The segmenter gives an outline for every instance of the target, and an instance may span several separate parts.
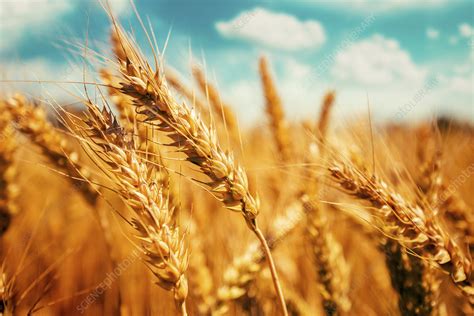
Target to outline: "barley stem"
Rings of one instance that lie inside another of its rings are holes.
[[[186,306],[184,302],[183,302],[180,307],[180,312],[182,316],[186,316],[188,315],[187,312]]]
[[[272,278],[273,284],[278,296],[280,305],[284,316],[288,316],[288,313],[283,293],[277,273],[276,269],[270,249],[266,240],[263,234],[256,224],[253,230],[263,247],[268,263]]]

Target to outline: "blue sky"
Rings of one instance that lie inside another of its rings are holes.
[[[321,97],[329,89],[337,90],[337,109],[344,114],[360,113],[365,116],[367,94],[375,117],[382,119],[416,119],[441,113],[474,120],[473,79],[474,0],[383,0],[327,1],[191,1],[135,0],[136,5],[142,17],[149,18],[160,44],[164,43],[167,34],[171,29],[171,38],[165,56],[168,63],[181,73],[185,81],[191,83],[189,68],[191,57],[197,63],[205,65],[209,78],[219,86],[225,100],[232,104],[244,122],[250,122],[261,116],[263,105],[257,69],[259,55],[265,55],[270,59],[288,115],[295,119],[316,114]],[[0,0],[0,75],[5,79],[77,80],[81,78],[81,68],[70,64],[74,59],[73,54],[65,49],[63,40],[84,42],[85,34],[100,48],[107,39],[109,30],[108,19],[97,1],[61,0]],[[139,42],[146,43],[128,0],[110,1],[123,24],[135,28]],[[65,94],[58,86],[33,84],[17,85],[2,83],[3,90],[25,89],[32,93]],[[61,85],[62,89],[74,90],[70,85]]]

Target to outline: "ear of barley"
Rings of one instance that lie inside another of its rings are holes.
[[[230,153],[225,153],[218,144],[215,130],[208,128],[199,117],[195,111],[184,105],[179,105],[174,99],[167,88],[165,79],[161,77],[159,69],[154,71],[141,54],[118,26],[116,30],[127,55],[125,60],[118,60],[122,77],[122,92],[132,97],[142,120],[153,124],[155,128],[167,134],[173,141],[170,145],[177,148],[181,152],[186,155],[188,161],[199,167],[200,171],[211,179],[207,184],[216,197],[220,199],[228,209],[240,212],[244,217],[248,226],[255,234],[265,248],[268,262],[276,290],[280,299],[280,304],[284,315],[287,315],[286,306],[271,253],[263,234],[258,227],[256,219],[259,212],[259,204],[249,191],[247,175],[243,168],[235,164],[233,157]]]
[[[262,249],[257,243],[253,243],[247,249],[243,255],[234,259],[232,265],[224,272],[223,283],[217,290],[216,297],[212,305],[208,307],[210,309],[209,314],[216,315],[225,314],[229,309],[230,303],[242,300],[245,296],[249,288],[256,280],[258,274],[262,271],[265,255]],[[304,214],[301,203],[298,202],[288,207],[285,215],[277,217],[274,222],[271,229],[267,234],[267,238],[271,249],[276,248],[287,236],[293,232],[304,217]]]
[[[181,81],[176,73],[170,69],[167,68],[165,77],[168,84],[172,87],[180,94],[186,98],[200,113],[208,113],[208,108],[204,101],[199,97],[195,95],[195,93],[182,82]],[[221,112],[218,112],[219,117],[221,116]]]
[[[192,70],[195,79],[201,91],[209,100],[213,112],[217,118],[222,119],[225,125],[228,129],[232,137],[237,138],[238,132],[238,125],[237,120],[235,114],[230,106],[222,102],[221,97],[217,89],[213,85],[209,83],[203,71],[199,66],[195,65]]]
[[[428,157],[426,146],[422,146],[429,140],[427,135],[423,134],[418,147],[418,158],[422,164],[421,169],[421,174],[417,180],[417,185],[426,199],[422,202],[429,204],[434,211],[445,217],[448,221],[455,229],[454,234],[459,234],[464,240],[467,245],[472,256],[474,253],[474,214],[465,203],[456,191],[450,190],[446,184],[441,171],[441,163],[442,153],[440,149],[436,147],[432,157]]]
[[[121,86],[122,92],[132,97],[138,113],[141,114],[140,120],[153,124],[154,127],[166,133],[174,141],[169,145],[175,147],[187,156],[187,160],[199,167],[202,172],[210,178],[208,185],[213,193],[231,210],[241,212],[250,226],[254,226],[254,222],[258,213],[258,201],[249,193],[247,176],[243,168],[235,164],[233,157],[230,153],[225,153],[218,144],[215,131],[207,128],[194,110],[182,105],[177,104],[167,89],[165,81],[156,70],[156,73],[127,38],[122,30],[118,28],[117,32],[125,49],[128,53],[125,60],[119,60],[122,77]]]
[[[16,198],[18,195],[18,190],[15,181],[16,172],[17,172],[14,162],[14,156],[18,146],[14,129],[11,124],[11,115],[6,109],[3,102],[0,101],[0,236],[2,236],[8,228],[11,222],[11,218],[17,211]]]
[[[366,222],[364,222],[354,214],[350,216],[345,216],[351,223],[371,241],[377,244],[377,248],[384,254],[386,265],[389,271],[392,286],[398,295],[398,303],[399,309],[402,315],[423,315],[442,316],[439,296],[440,284],[438,275],[434,269],[426,262],[410,253],[398,242],[386,237],[382,236],[378,230],[373,226],[378,224],[372,222],[372,226]],[[371,219],[366,219],[369,223]]]
[[[128,134],[118,123],[113,115],[105,107],[101,112],[96,105],[88,102],[89,116],[86,122],[88,126],[86,137],[91,140],[92,150],[108,167],[108,175],[114,180],[118,187],[118,192],[122,198],[133,211],[136,217],[131,224],[138,234],[137,238],[142,242],[142,250],[146,257],[145,261],[155,276],[158,285],[165,289],[173,292],[175,301],[182,314],[186,314],[185,300],[188,292],[187,280],[184,274],[188,265],[188,253],[183,234],[172,223],[172,212],[161,187],[156,184],[155,177],[157,172],[152,165],[143,160],[136,151],[136,145],[133,135]]]
[[[463,238],[466,244],[467,244],[472,257],[474,254],[474,212],[468,207],[459,194],[450,191],[445,184],[442,184],[440,199],[440,212],[452,225],[455,229],[455,233],[459,233]]]
[[[316,282],[319,288],[322,298],[324,310],[327,316],[345,314],[351,309],[351,302],[349,298],[350,280],[350,268],[344,257],[342,246],[334,237],[328,226],[328,221],[325,211],[318,202],[321,192],[324,183],[310,170],[303,170],[306,174],[309,181],[305,181],[302,190],[302,195],[301,199],[305,209],[307,219],[306,224],[306,234],[311,247],[313,260],[317,278]],[[326,153],[326,149],[325,144],[330,112],[334,102],[334,92],[329,92],[324,99],[320,115],[317,126],[317,133],[319,152],[319,158],[324,161]],[[316,157],[309,156],[309,163],[315,163]]]
[[[6,101],[7,110],[11,113],[15,125],[18,130],[29,138],[35,144],[40,148],[43,153],[52,163],[70,176],[69,179],[72,183],[83,195],[88,202],[92,205],[96,204],[99,196],[97,191],[91,184],[89,180],[91,176],[91,171],[84,165],[79,164],[80,160],[79,153],[70,147],[67,140],[64,136],[57,132],[53,125],[47,121],[47,113],[43,108],[32,102],[22,95],[18,94]]]
[[[362,174],[346,163],[339,161],[335,161],[329,169],[332,179],[347,193],[362,200],[368,201],[374,207],[383,223],[383,229],[390,232],[393,236],[398,237],[397,241],[404,247],[411,249],[437,265],[450,274],[453,281],[467,297],[472,298],[474,291],[471,278],[471,263],[469,258],[465,256],[456,243],[442,227],[437,216],[427,217],[419,206],[411,206],[399,195],[392,191],[385,183],[380,181],[374,176],[370,178]]]
[[[258,202],[249,192],[247,176],[243,168],[234,164],[233,156],[229,153],[224,153],[218,144],[215,130],[209,129],[200,119],[196,112],[185,106],[180,106],[172,97],[158,71],[154,71],[125,35],[121,29],[117,27],[117,33],[123,46],[128,47],[124,50],[129,53],[124,60],[119,60],[123,80],[122,85],[122,91],[133,98],[138,112],[143,115],[145,121],[155,123],[156,128],[166,133],[173,141],[172,146],[176,147],[187,156],[187,160],[199,167],[202,173],[210,178],[208,185],[215,196],[219,198],[228,209],[241,212],[249,226],[259,238],[261,242],[266,243],[256,224],[256,218],[259,209]],[[277,290],[282,301],[281,290],[277,281],[276,272],[273,266],[272,272]],[[273,265],[272,258],[268,252],[269,265]],[[282,308],[285,309],[285,305],[281,302]]]
[[[18,94],[6,101],[7,108],[13,119],[16,128],[25,135],[36,145],[40,148],[44,156],[59,170],[69,176],[68,179],[73,186],[78,189],[88,204],[94,209],[93,213],[100,227],[107,250],[107,255],[112,266],[116,266],[117,260],[117,250],[114,245],[112,233],[109,228],[108,219],[101,206],[98,190],[92,184],[92,172],[76,150],[71,145],[63,134],[59,133],[56,129],[47,119],[47,113],[43,108],[28,99],[22,95]],[[119,306],[121,301],[121,291],[119,286],[117,291]]]
[[[261,57],[259,64],[260,74],[261,80],[266,102],[265,108],[269,118],[274,140],[280,155],[283,161],[288,161],[290,157],[290,147],[288,123],[285,118],[282,102],[279,96],[270,72],[267,60],[265,57]]]
[[[190,235],[193,235],[190,241],[191,251],[192,255],[190,259],[189,268],[190,290],[192,294],[197,300],[198,309],[200,314],[205,314],[213,303],[212,291],[214,284],[211,271],[208,266],[206,252],[204,247],[202,238],[200,236],[196,222],[191,219],[190,222]]]
[[[439,200],[443,181],[441,173],[441,152],[438,148],[434,153],[432,158],[426,161],[423,161],[420,168],[421,174],[417,180],[417,185],[419,189],[420,189],[424,199],[424,202],[431,206],[432,210],[437,213],[439,210],[439,206],[440,202]]]
[[[122,126],[128,130],[134,133],[136,127],[135,120],[135,113],[134,108],[131,102],[130,98],[123,94],[120,90],[120,86],[118,80],[109,70],[104,68],[100,72],[100,76],[103,83],[107,85],[108,94],[111,100],[117,109],[119,114],[119,118]]]
[[[157,167],[161,167],[156,180],[164,190],[163,194],[168,197],[169,204],[172,205],[174,210],[173,215],[175,217],[180,213],[181,209],[177,192],[166,165],[162,159],[162,155],[154,139],[149,139],[154,136],[148,125],[136,121],[135,116],[135,108],[132,103],[131,99],[120,91],[119,83],[119,79],[106,69],[102,69],[101,73],[102,81],[108,85],[108,93],[117,109],[119,114],[120,125],[130,134],[138,136],[137,149],[144,153],[158,163]],[[112,42],[115,46],[114,51],[118,52],[122,49],[116,46],[118,44],[112,35]]]
[[[319,141],[319,147],[323,146],[326,140],[326,136],[329,123],[330,115],[334,104],[335,98],[335,91],[329,91],[324,97],[319,116],[317,124],[317,134]]]
[[[348,312],[351,306],[351,302],[348,295],[350,286],[349,266],[346,261],[343,254],[341,245],[337,242],[332,234],[327,227],[327,220],[325,216],[321,211],[315,201],[310,199],[308,195],[301,198],[307,215],[306,229],[312,248],[314,264],[317,272],[317,281],[323,301],[323,305],[326,315],[331,316],[340,315]]]
[[[431,265],[412,254],[403,246],[398,242],[389,238],[379,237],[380,249],[384,252],[386,264],[390,273],[391,284],[398,294],[398,303],[399,309],[402,315],[423,315],[427,316],[434,315],[439,315],[440,310],[439,301],[440,284],[439,275]],[[419,190],[421,190],[420,205],[427,205],[434,215],[438,215],[438,197],[441,183],[440,164],[440,151],[436,151],[431,160],[423,161],[420,170],[420,174],[416,182]],[[419,157],[423,156],[419,151]]]
[[[14,316],[14,307],[12,282],[7,279],[7,274],[3,272],[3,264],[0,268],[0,315],[5,316]]]
[[[440,282],[437,278],[436,274],[426,262],[408,253],[398,242],[384,238],[381,247],[384,252],[388,269],[389,269],[392,286],[397,292],[399,296],[398,305],[402,315],[413,316],[432,316],[439,315],[436,313],[439,303],[438,291],[439,293]]]

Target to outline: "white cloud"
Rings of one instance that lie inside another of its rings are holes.
[[[457,92],[468,93],[472,92],[474,84],[473,80],[471,76],[454,76],[456,77],[449,78],[450,87],[453,91]]]
[[[324,29],[318,21],[314,20],[301,21],[294,16],[284,13],[276,13],[260,8],[255,8],[252,10],[242,12],[232,20],[225,22],[221,21],[217,22],[215,26],[219,33],[229,38],[237,38],[242,39],[256,43],[260,43],[266,46],[286,50],[295,50],[320,47],[326,40]]]
[[[459,32],[462,37],[466,37],[468,38],[474,36],[474,28],[470,25],[467,23],[463,23],[459,25]]]
[[[335,60],[331,73],[337,79],[341,81],[350,81],[366,85],[384,85],[397,83],[409,85],[423,81],[426,73],[423,69],[419,68],[411,59],[409,53],[402,49],[396,40],[386,38],[381,35],[375,35],[370,38],[359,41],[337,54]]]
[[[428,38],[431,39],[435,39],[439,38],[439,31],[436,29],[432,28],[428,28],[426,32]]]
[[[448,3],[448,0],[354,0],[350,2],[350,5],[348,5],[348,1],[344,0],[335,0],[330,2],[328,1],[319,1],[320,3],[347,9],[350,10],[356,9],[357,10],[367,12],[367,9],[369,12],[378,11],[383,11],[407,9],[417,9],[421,8],[424,9],[432,7],[436,8]]]
[[[72,1],[62,0],[18,0],[14,1],[2,1],[0,13],[1,26],[0,27],[0,51],[5,50],[14,45],[20,40],[27,30],[33,30],[44,29],[52,25],[52,22],[70,10],[73,6]]]

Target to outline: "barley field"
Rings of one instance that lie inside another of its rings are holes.
[[[474,250],[474,128],[472,121],[441,116],[415,121],[373,121],[370,104],[350,119],[339,120],[337,115],[339,89],[328,90],[313,102],[319,114],[298,120],[290,119],[270,58],[264,55],[253,62],[260,82],[258,89],[263,101],[256,124],[241,121],[237,110],[242,104],[226,102],[225,93],[210,77],[201,63],[190,64],[187,78],[166,63],[166,45],[157,45],[153,28],[140,14],[133,18],[143,23],[141,29],[130,29],[104,4],[110,39],[91,49],[88,42],[70,43],[66,49],[87,63],[81,74],[93,74],[79,82],[79,89],[70,91],[75,101],[67,104],[53,97],[38,97],[20,89],[0,94],[0,315],[410,315],[474,315],[474,289],[471,263]],[[140,44],[136,39],[136,31],[146,35],[148,40]]]

